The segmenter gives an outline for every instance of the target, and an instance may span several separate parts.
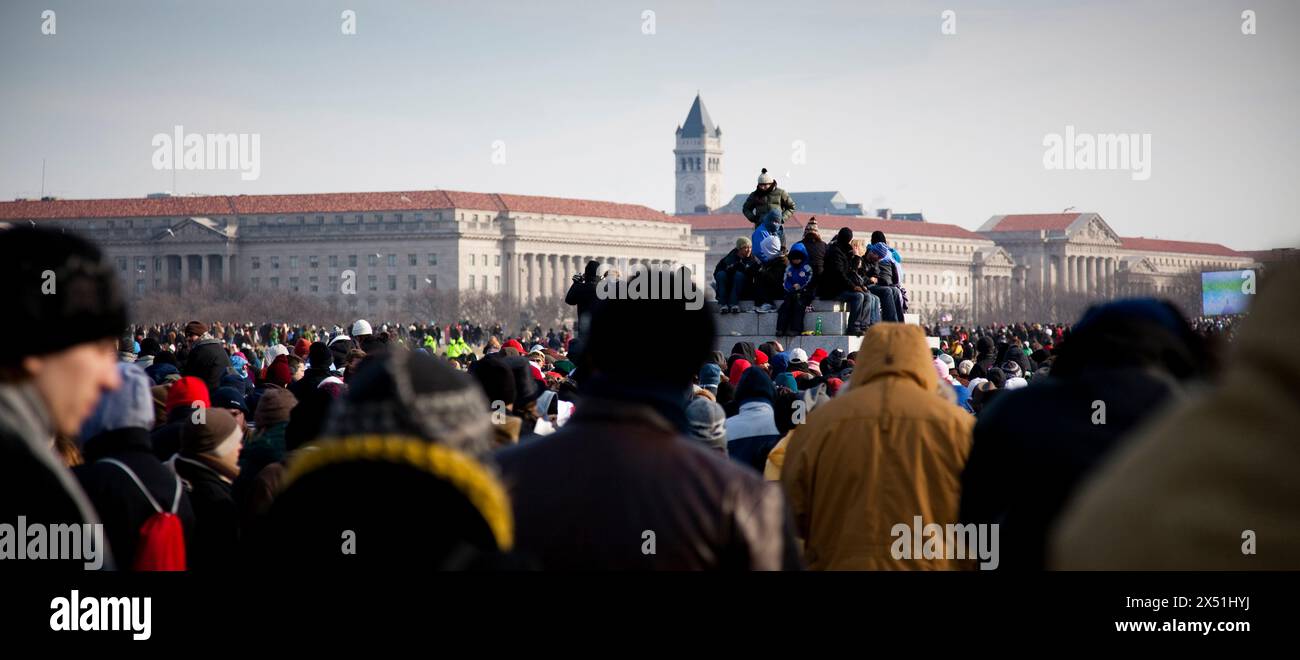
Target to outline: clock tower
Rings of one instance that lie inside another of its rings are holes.
[[[722,163],[721,131],[713,123],[698,93],[685,121],[676,131],[675,165],[676,183],[676,214],[708,213],[722,206]]]

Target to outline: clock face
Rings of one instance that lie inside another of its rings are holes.
[[[684,187],[684,193],[689,196],[694,195],[695,191],[694,185],[688,182]]]

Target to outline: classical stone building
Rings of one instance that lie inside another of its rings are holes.
[[[136,298],[160,291],[180,292],[186,284],[238,284],[252,291],[287,290],[317,295],[357,315],[400,319],[404,295],[427,287],[505,293],[523,302],[565,293],[573,276],[591,259],[626,268],[640,264],[685,266],[698,273],[703,270],[705,246],[688,224],[668,214],[637,205],[558,198],[432,190],[426,191],[284,195],[165,197],[126,199],[19,201],[0,203],[0,222],[36,224],[76,232],[96,241],[116,263],[126,291]],[[344,294],[346,278],[353,278],[356,295]]]

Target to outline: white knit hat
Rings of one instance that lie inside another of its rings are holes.
[[[367,320],[359,319],[353,325],[351,331],[353,337],[364,335],[372,335],[372,329]]]
[[[758,184],[767,184],[774,183],[774,178],[768,174],[767,168],[763,168],[757,180]]]

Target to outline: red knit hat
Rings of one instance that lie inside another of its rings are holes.
[[[842,379],[838,378],[831,378],[826,381],[827,385],[827,389],[830,396],[835,396],[843,385]]]
[[[809,358],[808,362],[813,363],[819,363],[823,359],[828,356],[828,352],[822,348],[817,348]]]
[[[503,348],[506,347],[512,347],[516,349],[519,353],[521,355],[525,354],[524,348],[520,342],[515,339],[510,339],[503,344]]]
[[[271,383],[286,387],[292,382],[292,373],[289,367],[287,355],[281,355],[276,357],[267,370],[267,380]]]
[[[168,415],[177,407],[185,406],[190,407],[194,401],[201,401],[205,407],[211,406],[209,391],[203,380],[192,376],[184,376],[170,386],[165,402],[165,411]]]
[[[736,360],[732,364],[729,374],[728,373],[729,381],[733,386],[733,387],[738,386],[740,378],[745,370],[752,366],[748,360],[742,358]]]
[[[304,338],[299,338],[295,343],[293,351],[296,356],[303,358],[308,358],[311,343]]]
[[[769,360],[768,356],[764,352],[760,350],[756,350],[755,353],[756,357],[756,361],[758,365],[764,365],[768,364]]]

